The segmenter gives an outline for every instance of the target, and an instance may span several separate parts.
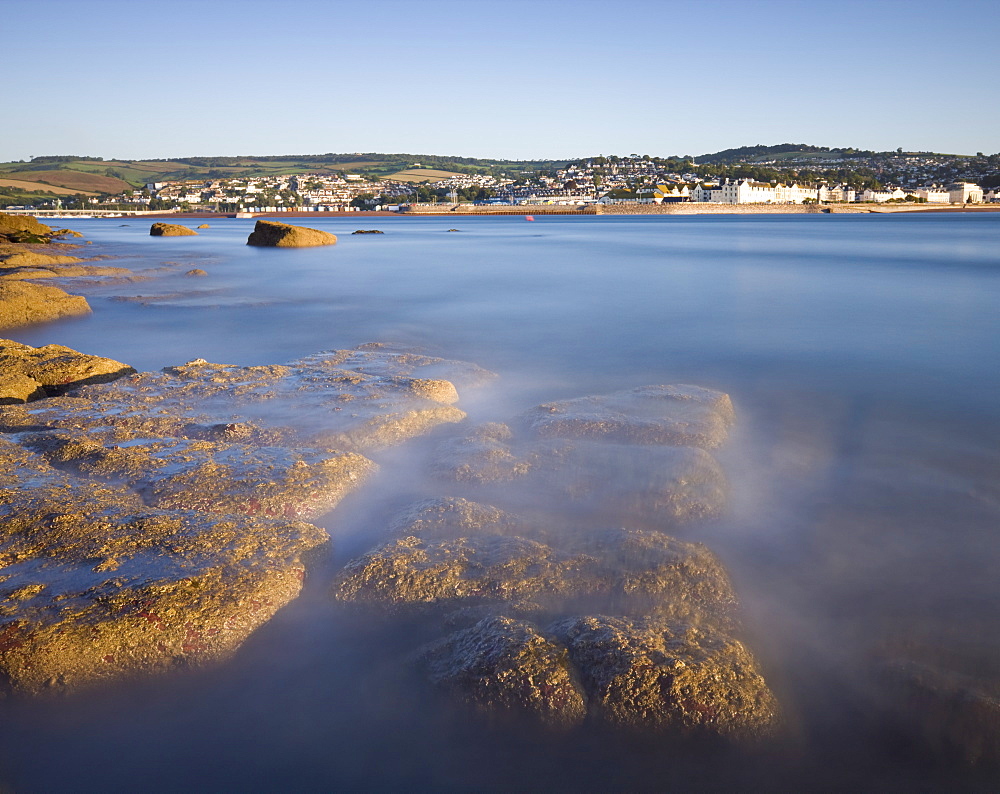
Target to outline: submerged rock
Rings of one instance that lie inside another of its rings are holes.
[[[709,449],[719,446],[726,438],[734,417],[732,404],[727,394],[695,386],[678,385],[674,386],[647,386],[606,395],[577,398],[543,404],[523,414],[519,420],[520,424],[539,437],[582,438],[625,444],[691,446]]]
[[[696,623],[710,621],[715,625],[730,625],[737,601],[723,567],[704,545],[681,541],[659,532],[630,529],[578,529],[546,530],[499,509],[462,500],[433,500],[414,507],[392,526],[395,538],[347,564],[334,590],[339,600],[397,608],[404,607],[434,608],[439,611],[485,604],[516,605],[526,613],[574,610],[583,601],[600,610],[615,610],[615,614],[666,615]],[[548,542],[531,538],[547,534]]]
[[[533,624],[505,617],[489,617],[466,629],[455,633],[424,650],[421,659],[431,682],[449,690],[484,712],[511,711],[533,716],[542,723],[556,727],[568,727],[583,721],[587,711],[584,696],[569,662],[567,650],[548,639]]]
[[[919,631],[909,633],[903,641],[897,639],[873,651],[873,682],[882,719],[890,724],[899,736],[908,740],[922,757],[930,757],[944,763],[993,768],[1000,766],[1000,659],[995,620],[977,621],[976,632],[962,636],[951,626],[935,625],[932,619]]]
[[[151,225],[150,232],[150,236],[192,236],[197,235],[197,232],[185,226],[160,222],[156,222]]]
[[[492,486],[488,491],[490,498],[510,501],[517,506],[543,506],[555,495],[570,502],[577,509],[608,520],[616,518],[673,525],[718,516],[725,506],[728,488],[723,470],[711,455],[697,447],[641,446],[585,441],[511,439],[508,426],[494,424],[476,429],[465,438],[441,442],[434,467],[440,477],[481,490],[481,486]],[[514,483],[518,488],[496,488]]]
[[[78,386],[95,383],[105,383],[135,372],[132,367],[111,359],[81,353],[60,345],[48,345],[36,348],[9,340],[0,339],[0,404],[20,403],[63,392]]]
[[[184,276],[195,277],[207,276],[209,274],[204,270],[199,268],[195,268],[185,272]]]
[[[451,632],[428,643],[417,655],[430,681],[482,710],[525,713],[549,725],[573,725],[585,719],[618,727],[692,736],[699,735],[744,740],[767,735],[778,725],[778,708],[750,652],[738,639],[737,601],[723,566],[707,548],[653,531],[629,529],[589,530],[543,527],[493,507],[456,499],[421,501],[392,525],[393,539],[347,565],[335,587],[336,599],[393,611],[433,612]],[[517,534],[522,532],[547,537],[547,543]]]
[[[725,506],[728,487],[723,471],[707,450],[724,442],[733,419],[733,408],[727,394],[693,386],[648,386],[603,396],[591,396],[540,405],[515,418],[510,424],[490,423],[474,428],[466,436],[441,442],[434,465],[439,476],[506,505],[541,507],[555,495],[603,521],[636,521],[656,526],[673,525],[718,516]]]
[[[44,322],[66,317],[83,315],[91,313],[91,308],[84,297],[71,295],[60,289],[52,286],[31,284],[18,280],[0,280],[0,329],[14,328],[40,322]]]
[[[31,693],[69,688],[130,675],[215,660],[230,654],[250,633],[299,592],[304,571],[300,557],[303,552],[328,540],[326,533],[310,524],[226,515],[214,517],[201,512],[150,510],[129,490],[82,482],[50,468],[43,459],[0,437],[0,639],[0,674],[10,690]]]
[[[566,619],[550,627],[551,635],[568,649],[569,659],[578,672],[593,715],[601,721],[619,727],[685,735],[717,736],[740,740],[757,739],[773,733],[778,721],[778,705],[759,671],[757,663],[742,643],[717,631],[709,632],[660,618],[635,619],[599,616]]]
[[[363,230],[359,229],[351,233],[354,234],[383,234],[384,232],[380,230]]]
[[[306,247],[328,245],[336,243],[337,239],[335,235],[323,231],[272,221],[257,220],[253,231],[248,238],[247,244],[254,246],[285,247]]]

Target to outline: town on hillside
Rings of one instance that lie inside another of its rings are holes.
[[[948,205],[1000,203],[1000,155],[955,156],[903,151],[884,153],[832,150],[802,145],[744,147],[701,157],[599,156],[543,168],[511,163],[508,168],[458,165],[462,172],[448,170],[438,159],[431,166],[408,160],[402,169],[385,175],[364,167],[355,172],[327,166],[314,172],[235,174],[225,177],[152,180],[119,193],[52,197],[24,209],[55,209],[145,211],[203,210],[232,213],[327,212],[400,209],[433,203],[503,205],[556,205],[688,203],[723,204],[896,203]]]

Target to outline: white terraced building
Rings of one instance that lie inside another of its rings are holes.
[[[697,185],[691,192],[691,201],[731,204],[770,203],[783,204],[802,204],[806,199],[817,200],[817,189],[792,184],[787,186],[782,184],[773,185],[744,179],[737,181],[726,181],[718,185]]]

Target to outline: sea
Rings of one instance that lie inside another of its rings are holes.
[[[397,449],[382,455],[379,485],[354,495],[321,521],[334,538],[327,559],[314,563],[302,596],[254,634],[232,660],[215,666],[63,698],[0,703],[0,790],[20,792],[159,791],[876,791],[995,790],[1000,780],[995,758],[1000,736],[1000,213],[720,216],[348,217],[295,220],[340,236],[334,247],[271,250],[244,245],[254,220],[213,219],[193,237],[150,237],[149,222],[136,218],[66,221],[90,242],[82,251],[147,278],[119,283],[75,282],[65,288],[87,296],[93,315],[5,332],[30,345],[58,343],[150,371],[196,359],[239,365],[283,363],[312,353],[374,342],[484,366],[499,377],[462,398],[470,422],[502,421],[542,402],[656,384],[694,384],[728,392],[738,413],[733,438],[716,454],[730,479],[731,501],[723,518],[685,528],[680,536],[707,544],[725,563],[742,602],[744,634],[783,710],[783,734],[774,742],[739,748],[583,728],[554,734],[521,721],[479,718],[407,672],[408,628],[378,625],[332,606],[329,586],[340,566],[375,543],[392,507],[429,493],[426,458]],[[384,233],[351,235],[359,227]]]

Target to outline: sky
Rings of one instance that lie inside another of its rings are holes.
[[[744,145],[790,143],[878,150],[902,149],[965,154],[1000,152],[1000,77],[997,65],[1000,1],[985,0],[536,0],[0,0],[0,49],[5,76],[0,162],[61,153],[118,158],[383,152],[519,159],[563,159],[605,154],[696,155]]]

